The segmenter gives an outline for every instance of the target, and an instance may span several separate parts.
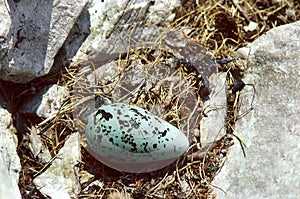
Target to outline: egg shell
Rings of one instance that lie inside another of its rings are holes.
[[[188,138],[178,129],[164,120],[141,108],[132,105],[120,103],[116,103],[114,104],[102,106],[88,117],[88,121],[85,129],[88,149],[91,154],[98,160],[108,166],[120,171],[135,173],[150,172],[164,167],[173,162],[187,150],[189,146]]]

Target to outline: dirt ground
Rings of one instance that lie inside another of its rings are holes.
[[[97,161],[82,147],[83,162],[78,164],[81,172],[90,172],[94,177],[89,181],[81,184],[82,188],[79,198],[129,198],[129,194],[133,198],[217,198],[211,193],[212,189],[210,184],[226,162],[226,157],[234,136],[234,126],[238,113],[238,91],[243,88],[243,83],[239,81],[243,74],[246,62],[235,61],[219,68],[219,70],[227,73],[228,86],[226,128],[226,134],[207,149],[204,154],[199,155],[199,145],[195,142],[193,148],[177,162],[168,167],[155,172],[143,174],[124,174],[109,168]],[[300,6],[298,0],[242,0],[238,1],[232,0],[214,0],[210,1],[194,0],[183,0],[183,6],[176,11],[176,18],[169,28],[175,29],[183,26],[190,27],[192,31],[186,36],[193,39],[202,45],[216,57],[226,58],[235,56],[234,52],[239,48],[245,46],[267,31],[277,26],[294,22],[300,19]],[[18,153],[21,159],[22,168],[19,185],[23,198],[49,198],[40,193],[32,182],[34,176],[42,170],[47,169],[44,164],[39,163],[32,155],[27,146],[21,143],[24,138],[19,134],[19,142]],[[34,124],[45,130],[51,130],[55,136],[43,139],[52,155],[56,154],[62,146],[66,137],[74,131],[72,118],[67,110],[57,115],[54,120],[42,125],[38,125],[43,122],[38,118],[31,118],[30,124]],[[59,75],[58,84],[69,87],[71,82],[69,73],[65,72]],[[88,186],[97,179],[103,179],[103,186]],[[58,77],[48,77],[46,81],[50,82]],[[150,51],[139,51],[146,57]],[[18,96],[9,96],[10,99],[18,99]],[[5,87],[3,82],[1,87]],[[64,134],[59,134],[62,130]],[[190,187],[185,189],[182,187]]]

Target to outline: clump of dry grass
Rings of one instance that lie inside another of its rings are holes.
[[[225,125],[228,133],[205,149],[201,149],[201,143],[196,139],[186,154],[175,163],[158,171],[142,174],[135,174],[121,173],[106,166],[97,161],[82,147],[82,161],[79,165],[81,170],[90,173],[93,177],[88,183],[82,184],[82,191],[79,198],[179,198],[211,198],[212,188],[210,184],[213,179],[222,168],[233,139],[235,122],[238,117],[238,93],[231,92],[235,76],[242,76],[244,64],[231,63],[218,69],[228,73],[228,88],[228,111]],[[177,12],[176,20],[171,24],[170,29],[178,29],[189,28],[187,36],[203,45],[216,56],[232,57],[236,49],[247,44],[271,28],[280,25],[292,22],[300,19],[300,9],[297,1],[287,0],[275,1],[253,0],[249,1],[243,0],[237,2],[232,0],[197,1],[187,0],[183,6]],[[58,84],[65,86],[74,91],[74,86],[79,88],[61,108],[57,115],[44,121],[39,121],[37,127],[43,132],[48,132],[42,138],[53,157],[63,145],[67,136],[75,130],[83,131],[85,123],[79,123],[74,118],[74,107],[94,100],[94,95],[106,98],[112,97],[111,92],[114,87],[113,80],[109,83],[96,85],[89,84],[83,79],[78,79],[78,68],[67,68],[67,72],[62,74]],[[36,160],[26,146],[20,146],[18,150],[22,163],[22,169],[19,186],[24,197],[39,198],[43,197],[31,182],[34,176],[47,168]],[[127,57],[115,61],[122,67],[130,69],[133,60],[140,59],[149,64],[156,63],[150,48],[129,52]],[[251,20],[259,25],[255,30],[247,32],[243,29]],[[145,95],[140,105],[143,106],[154,98]],[[169,91],[166,89],[161,91],[161,97],[165,100]],[[101,186],[88,186],[95,181],[101,181]],[[169,119],[175,118],[179,115],[175,112]],[[116,76],[117,83],[121,76]],[[105,84],[106,91],[102,91]],[[175,105],[173,110],[179,109]],[[118,190],[112,194],[111,190]],[[156,101],[162,100],[158,98]]]
[[[188,35],[205,46],[216,55],[228,56],[232,56],[236,49],[247,44],[265,32],[274,27],[299,20],[300,16],[300,7],[298,2],[294,0],[274,0],[270,1],[262,0],[253,0],[249,1],[243,0],[236,1],[232,0],[198,1],[187,0],[184,5],[177,13],[177,18],[171,26],[177,28],[188,27],[192,30]],[[251,21],[257,23],[257,29],[250,31],[245,31],[244,29]]]

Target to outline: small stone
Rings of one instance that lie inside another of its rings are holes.
[[[40,117],[47,118],[48,118],[56,114],[59,110],[64,101],[68,98],[69,94],[68,89],[65,87],[60,86],[56,85],[52,85],[52,86],[44,88],[41,92],[22,106],[20,110],[20,113],[34,113]]]
[[[48,149],[45,145],[41,140],[40,136],[37,134],[41,131],[39,129],[33,126],[30,129],[30,133],[28,136],[29,141],[28,145],[34,157],[37,158],[38,161],[42,163],[47,163],[49,160],[50,162],[51,157],[50,153]]]
[[[224,122],[225,122],[226,110],[226,74],[224,73],[217,74],[213,74],[210,78],[212,92],[209,100],[205,101],[204,106],[204,112],[208,117],[203,117],[201,121],[200,121],[201,143],[205,145],[208,145],[222,137],[225,133]]]
[[[258,25],[256,22],[250,21],[248,25],[243,27],[243,28],[246,32],[251,31],[257,30],[255,29],[259,26]]]
[[[39,189],[42,193],[49,196],[54,199],[69,198],[73,198],[80,192],[79,181],[77,175],[78,170],[75,165],[77,164],[80,159],[80,153],[79,134],[74,132],[68,139],[65,143],[63,148],[59,152],[49,168],[45,172],[38,176],[33,180],[34,183]]]

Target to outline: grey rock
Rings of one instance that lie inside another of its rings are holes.
[[[210,55],[207,54],[206,49],[206,48],[198,43],[191,39],[186,38],[186,37],[182,32],[178,31],[170,31],[163,40],[163,44],[170,49],[173,54],[182,59],[186,59],[189,63],[195,66],[196,70],[206,78],[210,77],[212,74],[216,72],[217,64],[214,57]]]
[[[37,161],[42,163],[46,163],[50,161],[51,157],[50,153],[48,149],[42,141],[39,135],[38,134],[40,133],[40,129],[34,126],[33,126],[29,128],[30,132],[28,135],[25,136],[28,136],[28,144],[30,151],[31,149],[32,154],[37,160]]]
[[[126,53],[131,48],[141,47],[154,42],[158,39],[163,31],[166,31],[166,27],[172,20],[175,16],[173,10],[181,5],[178,0],[172,2],[163,0],[158,1],[154,1],[154,5],[151,1],[137,0],[125,1],[92,1],[91,7],[89,8],[91,23],[91,33],[83,44],[73,60],[75,65],[82,60],[92,60],[102,65],[118,57],[120,53]]]
[[[19,175],[21,168],[20,160],[16,151],[17,138],[14,134],[16,130],[13,128],[12,123],[11,114],[6,110],[0,107],[0,179],[2,179],[0,186],[0,199],[20,199],[21,197],[20,192],[18,187]]]
[[[226,78],[226,73],[213,73],[209,79],[211,83],[211,89],[212,91],[210,95],[210,99],[204,102],[204,106],[203,110],[207,117],[203,117],[200,122],[200,131],[201,143],[204,145],[210,144],[222,137],[225,133],[224,122],[225,124],[226,111],[227,107],[226,106],[226,89],[227,85]]]
[[[240,114],[244,112],[249,108],[253,106],[253,111],[241,118],[236,125],[236,132],[243,140],[247,146],[246,151],[246,157],[244,158],[240,147],[237,140],[231,150],[228,159],[221,171],[214,180],[213,185],[222,189],[215,189],[218,198],[245,198],[249,199],[266,198],[274,199],[285,198],[298,198],[300,194],[300,158],[300,147],[299,143],[300,135],[300,112],[299,103],[300,96],[299,92],[300,88],[299,74],[300,68],[300,42],[299,38],[300,32],[300,22],[293,23],[272,29],[252,43],[246,48],[239,50],[239,53],[247,59],[249,54],[249,66],[246,72],[244,80],[247,83],[254,83],[256,90],[256,94],[255,99],[252,105],[253,89],[247,85],[241,94],[242,108]]]
[[[61,69],[61,65],[65,66],[68,65],[77,52],[80,47],[90,33],[90,15],[88,11],[88,6],[85,6],[81,13],[78,17],[68,36],[59,53],[63,57],[56,57],[54,64],[50,72],[53,73],[60,73]]]
[[[68,139],[65,143],[63,147],[59,152],[49,168],[43,173],[34,179],[33,181],[36,186],[40,188],[39,190],[44,194],[49,196],[53,199],[70,198],[76,198],[76,196],[80,191],[78,175],[78,169],[75,165],[77,164],[80,159],[80,151],[79,134],[74,132]]]
[[[27,103],[23,104],[21,108],[20,109],[20,113],[34,113],[40,117],[47,118],[48,118],[56,114],[59,110],[61,106],[68,97],[69,95],[68,89],[65,87],[59,86],[54,84],[54,85],[46,87],[38,94],[32,99],[29,99]]]
[[[52,1],[41,1],[32,0],[28,1],[8,1],[9,15],[11,22],[7,19],[4,24],[8,25],[11,24],[11,27],[6,27],[9,31],[2,31],[5,37],[1,44],[0,53],[1,57],[0,68],[0,78],[6,80],[16,82],[25,83],[37,77],[47,74],[50,70],[53,64],[55,56],[63,44],[67,37],[77,18],[86,4],[88,0],[66,1],[60,1],[56,0]],[[7,15],[7,13],[2,13],[2,15]]]
[[[5,37],[9,32],[9,28],[11,24],[11,21],[9,15],[9,10],[7,2],[8,1],[2,0],[0,2],[0,17],[1,15],[0,20],[0,24],[2,24],[0,28],[0,32],[1,38]]]
[[[9,13],[9,9],[6,0],[0,0],[0,25],[1,23],[0,30],[0,60],[8,61],[5,59],[6,55],[5,49],[7,49],[9,44],[8,43],[5,39],[9,35],[11,23],[11,19]],[[1,70],[1,66],[0,64],[0,68]]]

